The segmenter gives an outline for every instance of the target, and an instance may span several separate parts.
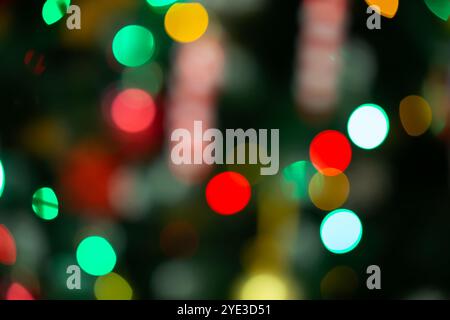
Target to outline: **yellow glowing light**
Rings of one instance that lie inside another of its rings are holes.
[[[311,200],[317,208],[326,211],[330,211],[342,206],[348,198],[350,187],[348,179],[344,173],[334,176],[325,176],[318,172],[312,178],[309,185],[309,194]]]
[[[275,275],[267,273],[262,273],[256,275],[250,276],[243,284],[240,290],[239,299],[246,300],[283,300],[288,299],[289,291],[286,282],[282,279]]]
[[[132,300],[133,292],[131,287],[126,280],[119,275],[113,272],[112,272],[104,276],[98,277],[95,282],[94,291],[95,295],[98,300]]]
[[[405,98],[401,101],[400,106],[400,118],[402,125],[407,133],[411,136],[417,136],[421,135],[427,131],[431,125],[432,121],[432,110],[428,102],[421,97],[412,95]]]
[[[205,8],[200,3],[176,3],[170,7],[165,16],[165,28],[168,35],[175,41],[185,43],[192,42],[198,39],[206,32],[209,21],[208,14]]]

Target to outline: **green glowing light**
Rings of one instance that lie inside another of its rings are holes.
[[[295,199],[308,199],[308,188],[310,180],[317,171],[314,167],[312,163],[308,161],[298,161],[287,166],[283,171],[283,177],[286,184],[284,184],[289,194],[294,196]]]
[[[149,30],[141,26],[135,25],[128,25],[117,32],[113,41],[112,48],[114,56],[119,63],[128,67],[137,67],[142,65],[148,61],[152,56],[155,50],[155,44],[153,35]]]
[[[1,159],[0,162],[0,198],[2,195],[4,190],[5,184],[5,174],[2,162],[1,163]]]
[[[49,25],[53,24],[60,20],[66,13],[68,8],[70,5],[70,0],[47,0],[44,4],[44,5],[42,9],[42,16],[46,24]]]
[[[153,7],[162,7],[167,6],[176,2],[178,1],[176,0],[147,0],[148,4],[149,4]]]
[[[58,214],[58,210],[59,206],[58,200],[53,190],[49,188],[45,187],[38,190],[34,193],[32,200],[32,207],[34,212],[40,217],[45,220],[51,220],[56,218]]]
[[[101,276],[107,274],[112,271],[116,263],[116,255],[114,249],[106,239],[98,236],[91,236],[84,239],[79,245],[76,252],[77,261],[80,267],[88,274],[96,276]]]
[[[373,149],[381,145],[386,138],[389,132],[389,118],[383,109],[379,106],[375,104],[364,104],[354,110],[348,121],[347,128],[349,136],[353,143],[359,147],[368,150]]]
[[[445,21],[449,20],[450,14],[450,1],[446,0],[425,0],[425,2],[428,7],[436,16]]]
[[[320,229],[320,235],[323,245],[331,252],[337,254],[343,254],[351,251],[358,245],[362,237],[363,229],[360,219],[353,211],[346,209],[338,209],[329,213],[323,220]]]

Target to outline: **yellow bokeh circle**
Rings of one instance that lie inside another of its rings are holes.
[[[209,21],[208,14],[205,8],[199,3],[176,3],[170,7],[165,16],[165,30],[170,37],[177,42],[186,43],[192,42],[198,39],[206,32]]]
[[[400,118],[402,125],[407,133],[411,136],[419,136],[426,132],[431,125],[432,121],[432,110],[427,101],[419,96],[412,95],[403,99],[400,104]]]
[[[97,278],[95,282],[94,289],[95,296],[99,300],[132,300],[133,292],[131,287],[125,279],[119,275],[113,272],[108,274]]]
[[[342,206],[346,201],[348,197],[350,189],[350,185],[347,177],[343,172],[335,176],[325,176],[318,172],[311,178],[309,186],[309,195],[311,200],[317,208],[326,211],[330,211]]]

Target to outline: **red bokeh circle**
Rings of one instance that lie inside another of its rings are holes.
[[[329,176],[334,176],[344,172],[351,162],[352,155],[352,151],[350,143],[344,134],[338,131],[332,130],[326,130],[315,136],[310,145],[310,160],[318,171],[323,174]]]
[[[251,187],[247,179],[243,176],[235,172],[229,171],[217,175],[210,180],[206,187],[206,199],[208,204],[212,210],[222,215],[232,215],[244,209],[247,205],[251,197]]]
[[[0,264],[9,265],[13,265],[16,261],[16,246],[14,238],[5,225],[1,224],[0,225]]]
[[[135,133],[143,131],[149,128],[155,118],[156,112],[156,107],[152,97],[145,91],[140,89],[126,89],[117,95],[112,103],[111,112],[112,122],[121,130],[130,133]]]

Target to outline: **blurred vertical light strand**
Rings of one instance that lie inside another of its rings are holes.
[[[321,117],[333,113],[338,99],[338,90],[341,67],[341,49],[345,40],[348,0],[324,0],[320,1],[310,0],[305,0],[301,8],[300,28],[301,32],[299,36],[298,51],[296,59],[297,69],[295,81],[295,92],[297,105],[301,113],[316,117]]]
[[[202,134],[198,135],[194,129],[194,121],[201,121],[203,131],[214,126],[216,114],[215,105],[219,87],[222,81],[225,56],[223,44],[220,35],[210,31],[198,40],[192,43],[179,45],[176,52],[170,87],[166,126],[169,139],[173,131],[177,129],[185,129],[190,132],[192,140],[191,146],[186,149],[191,149],[193,153],[203,154],[203,150],[206,145],[202,140]],[[189,184],[199,182],[208,174],[210,166],[203,163],[197,163],[176,165],[169,159],[171,171],[179,179]],[[177,142],[170,141],[170,151]]]

